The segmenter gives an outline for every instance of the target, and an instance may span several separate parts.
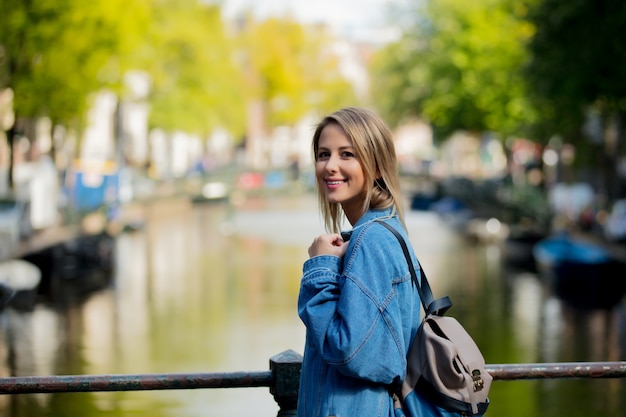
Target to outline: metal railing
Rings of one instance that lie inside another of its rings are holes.
[[[0,377],[0,394],[64,393],[79,392],[162,390],[220,388],[241,388],[268,387],[279,407],[278,416],[296,416],[297,400],[302,360],[302,356],[290,349],[270,358],[270,370],[254,372],[142,374],[48,376]],[[495,381],[502,381],[540,379],[594,378],[626,378],[626,361],[619,362],[579,362],[487,365],[486,369],[493,377]]]

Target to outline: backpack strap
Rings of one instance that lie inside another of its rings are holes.
[[[423,307],[426,315],[431,315],[443,316],[452,305],[451,299],[447,296],[435,299],[425,273],[418,259],[418,263],[421,271],[421,286],[419,281],[406,243],[402,235],[390,225],[382,220],[375,220],[393,233],[398,240],[402,248],[405,258],[407,262],[413,283],[416,287]]]

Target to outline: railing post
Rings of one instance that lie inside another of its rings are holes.
[[[292,350],[287,350],[270,358],[270,368],[272,375],[272,384],[270,387],[270,392],[279,406],[278,417],[297,416],[297,402],[302,362],[303,357],[299,354]]]

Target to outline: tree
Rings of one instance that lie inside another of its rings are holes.
[[[349,84],[340,74],[337,56],[328,52],[322,31],[304,27],[288,19],[272,19],[244,27],[243,34],[231,35],[221,18],[219,6],[196,0],[97,0],[86,2],[79,0],[0,0],[0,89],[10,88],[14,93],[14,106],[18,122],[7,135],[10,141],[39,117],[48,116],[54,124],[74,128],[79,138],[91,95],[105,88],[112,89],[123,101],[125,93],[123,80],[128,69],[146,72],[151,80],[149,125],[170,132],[177,130],[205,136],[217,128],[224,128],[240,138],[246,130],[246,106],[253,100],[261,100],[267,105],[269,125],[292,124],[312,109],[328,106],[331,98],[337,106],[354,97]]]
[[[619,0],[599,0],[591,2],[584,0],[541,0],[533,8],[529,19],[536,27],[536,33],[529,44],[531,58],[526,73],[533,87],[531,91],[534,105],[539,108],[544,117],[536,125],[537,132],[545,137],[557,134],[578,147],[580,156],[592,156],[583,162],[601,167],[604,171],[602,189],[612,199],[626,191],[620,187],[616,175],[616,163],[626,155],[624,131],[626,124],[626,81],[622,71],[626,64],[626,49],[624,45],[624,29],[626,25],[626,3]],[[583,129],[591,114],[597,116],[599,128],[592,131]],[[614,135],[607,135],[613,129]],[[585,159],[578,157],[580,163]]]
[[[523,19],[526,12],[523,1],[493,0],[479,0],[471,2],[460,2],[453,0],[413,2],[412,20],[399,41],[384,48],[376,58],[373,66],[375,102],[380,103],[381,110],[391,122],[401,122],[404,118],[417,117],[424,118],[433,125],[438,136],[445,137],[455,130],[466,130],[478,132],[490,131],[504,135],[519,134],[521,127],[534,120],[536,116],[526,102],[525,85],[520,69],[526,57],[524,45],[533,32],[532,26]]]
[[[151,24],[144,42],[134,63],[135,67],[146,71],[151,76],[153,83],[149,100],[151,105],[150,126],[170,131],[178,130],[206,135],[218,127],[223,127],[236,134],[242,134],[245,128],[245,88],[242,74],[235,61],[234,44],[227,36],[218,7],[201,3],[195,0],[162,0],[155,3]]]
[[[80,126],[87,107],[89,95],[104,85],[113,85],[120,81],[122,69],[120,57],[132,50],[136,39],[130,29],[139,27],[145,22],[146,4],[141,0],[96,0],[88,2],[77,0],[45,0],[39,1],[1,0],[0,9],[0,89],[10,88],[14,93],[14,108],[17,122],[6,135],[12,152],[14,137],[33,123],[36,118],[46,116],[55,124]],[[9,184],[12,188],[12,164],[9,169]],[[126,13],[117,13],[122,7]]]
[[[340,71],[340,59],[333,50],[333,45],[337,42],[323,27],[314,25],[302,25],[285,16],[285,18],[271,18],[258,22],[250,18],[246,22],[245,28],[241,33],[241,45],[251,100],[261,100],[266,111],[266,123],[270,128],[281,125],[292,126],[310,111],[327,111],[355,101],[354,87]]]

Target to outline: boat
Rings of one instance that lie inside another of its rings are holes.
[[[42,298],[63,302],[74,302],[94,292],[107,287],[113,281],[115,262],[115,236],[105,231],[98,233],[81,233],[48,247],[24,254],[21,259],[35,265],[41,272],[41,281],[38,286],[37,291]]]
[[[499,243],[505,240],[509,233],[509,226],[498,219],[494,217],[485,218],[477,216],[468,220],[463,231],[465,236],[475,242],[490,244],[491,243]]]
[[[438,215],[448,227],[461,233],[465,233],[469,222],[476,217],[476,213],[471,209],[461,200],[453,197],[444,197],[430,205],[430,210]]]
[[[560,233],[538,241],[533,248],[533,253],[539,273],[545,278],[556,296],[574,307],[585,309],[611,309],[621,301],[626,291],[626,264],[614,257],[608,249],[601,245],[578,237],[574,237],[567,233]]]
[[[31,263],[20,259],[10,259],[5,261],[0,262],[0,310],[9,305],[13,308],[18,310],[29,311],[33,309],[36,302],[38,288],[41,278],[41,272],[38,267]]]
[[[2,195],[0,198],[0,260],[10,259],[14,254],[21,240],[26,238],[31,234],[32,230],[30,222],[30,210],[29,203],[23,199],[12,196]]]
[[[422,211],[426,211],[430,210],[432,205],[438,201],[438,197],[433,194],[422,192],[416,192],[411,198],[410,206],[411,210]]]
[[[531,271],[536,271],[537,269],[535,258],[533,254],[533,248],[541,240],[546,238],[546,234],[541,231],[530,228],[525,228],[518,225],[512,225],[510,229],[509,233],[502,243],[502,258],[506,265]]]
[[[199,193],[192,197],[192,202],[195,203],[220,202],[227,201],[230,196],[231,192],[232,192],[228,184],[224,181],[215,180],[207,182],[203,185]]]

